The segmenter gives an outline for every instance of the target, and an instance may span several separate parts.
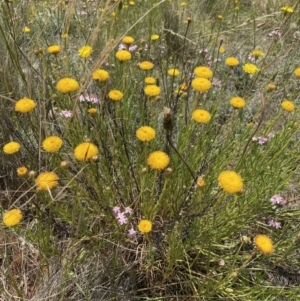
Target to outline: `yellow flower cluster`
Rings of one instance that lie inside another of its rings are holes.
[[[125,50],[121,50],[117,51],[115,55],[118,60],[121,61],[127,61],[131,60],[131,53],[129,51]]]
[[[15,111],[22,113],[27,113],[31,111],[36,107],[36,102],[31,99],[27,98],[23,98],[19,100],[18,100],[15,105]]]
[[[262,253],[266,254],[270,254],[274,251],[274,247],[273,242],[269,237],[265,235],[260,234],[256,236],[255,235],[254,242],[256,246]]]
[[[129,36],[125,36],[122,40],[122,42],[129,45],[133,43],[135,42],[133,41],[135,41],[133,37]]]
[[[239,60],[237,58],[233,57],[229,57],[225,59],[225,64],[231,67],[234,67],[239,65]]]
[[[64,94],[67,93],[73,92],[78,90],[79,88],[79,84],[75,79],[69,78],[61,78],[63,79],[59,80],[56,86],[56,89],[60,92]]]
[[[146,141],[150,141],[154,139],[156,134],[155,130],[151,127],[147,126],[143,126],[139,128],[138,128],[136,132],[136,136],[139,140],[144,142]]]
[[[210,79],[213,75],[213,73],[211,69],[207,67],[203,66],[199,66],[194,69],[194,72],[197,77],[205,78],[206,79]]]
[[[24,166],[17,168],[17,175],[20,177],[27,175],[28,171],[29,170],[25,167]]]
[[[91,46],[87,45],[86,45],[82,47],[81,47],[78,52],[79,56],[83,58],[89,58],[91,55],[93,51],[93,48]]]
[[[247,73],[252,75],[256,74],[259,70],[257,66],[255,64],[249,63],[247,63],[243,65],[243,70]]]
[[[281,104],[282,108],[287,111],[290,112],[294,111],[295,107],[293,103],[292,102],[288,100],[284,100]]]
[[[53,172],[43,172],[39,174],[39,176],[35,179],[36,187],[37,185],[37,190],[41,190],[46,191],[50,189],[55,188],[58,184],[58,182],[59,178],[57,174]]]
[[[56,55],[57,54],[61,51],[61,47],[58,45],[52,45],[48,47],[47,52],[50,54]]]
[[[160,94],[161,90],[159,86],[155,85],[147,85],[144,89],[144,93],[148,96],[152,97],[157,96]]]
[[[159,170],[163,170],[169,165],[170,159],[170,158],[165,152],[161,151],[155,151],[151,153],[150,153],[149,157],[148,155],[147,163],[152,169]]]
[[[11,227],[19,224],[22,219],[22,214],[21,210],[17,209],[12,209],[8,211],[3,215],[3,222],[7,227]]]
[[[147,85],[152,85],[156,84],[156,79],[153,77],[146,77],[144,81]]]
[[[146,234],[144,233],[149,233],[152,229],[152,225],[151,221],[144,219],[140,220],[140,221],[138,225],[138,229],[141,233]]]
[[[218,178],[219,184],[219,185],[224,191],[231,194],[234,193],[241,192],[243,189],[243,181],[241,176],[235,172],[233,171],[222,171]]]
[[[148,61],[144,61],[140,63],[139,66],[142,70],[149,70],[153,69],[154,65],[154,64]]]
[[[159,39],[159,35],[155,34],[151,35],[150,39],[153,41],[155,41]]]
[[[11,141],[13,142],[10,142],[4,145],[3,150],[3,151],[5,154],[9,154],[10,155],[15,153],[19,151],[21,146],[19,146],[21,145],[17,142]]]
[[[246,104],[245,100],[243,98],[239,97],[234,97],[230,99],[230,103],[234,108],[238,109],[243,108]]]
[[[79,161],[87,161],[98,155],[98,147],[92,143],[88,142],[84,142],[80,144],[74,149],[74,157]]]
[[[50,136],[43,140],[42,145],[43,149],[47,152],[54,153],[56,152],[62,147],[63,143],[62,139],[56,136]]]
[[[95,80],[101,81],[99,82],[105,81],[109,79],[109,74],[106,70],[100,69],[95,70],[92,74],[92,78]]]
[[[294,11],[292,7],[288,6],[283,6],[282,8],[281,6],[281,11],[283,11],[285,13],[293,13]]]
[[[300,68],[298,68],[294,70],[294,74],[298,77],[300,77]]]
[[[179,75],[180,73],[180,71],[179,70],[175,68],[172,68],[168,70],[168,75],[170,76],[174,76],[175,77]]]
[[[116,101],[120,101],[123,97],[123,93],[121,91],[117,90],[111,90],[108,94],[108,96],[111,100]]]
[[[211,119],[211,115],[208,111],[201,109],[197,109],[192,112],[192,120],[193,118],[196,122],[205,124],[209,122]]]
[[[192,79],[192,86],[196,91],[201,92],[207,92],[211,87],[211,83],[208,79],[200,77],[199,77]]]
[[[264,56],[264,52],[260,50],[254,50],[250,53],[256,58],[263,56]]]

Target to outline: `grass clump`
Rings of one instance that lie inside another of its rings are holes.
[[[5,300],[262,300],[295,300],[299,294],[299,231],[298,172],[299,150],[299,104],[298,19],[299,2],[294,0],[288,4],[281,1],[224,1],[160,1],[42,1],[21,1],[4,1],[0,7],[1,113],[1,208],[3,221],[0,233],[1,243],[1,297]]]

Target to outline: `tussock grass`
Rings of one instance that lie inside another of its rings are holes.
[[[0,104],[1,108],[0,195],[2,217],[12,209],[21,209],[23,219],[12,226],[3,220],[0,231],[1,257],[0,298],[4,300],[91,300],[254,300],[297,300],[299,293],[299,202],[298,198],[299,124],[299,77],[294,73],[299,66],[298,54],[299,30],[299,1],[208,1],[204,0],[170,1],[102,1],[21,1],[3,1],[0,8]],[[195,88],[194,68],[203,65],[212,71],[211,88],[202,93]],[[77,80],[80,89],[62,94],[56,86],[58,81],[65,77]],[[30,113],[15,112],[16,102],[25,97],[35,100],[36,106]],[[53,152],[46,151],[43,142],[49,135],[63,139],[63,147]],[[135,131],[143,126],[153,127],[156,138],[147,142],[139,141]],[[58,182],[49,182],[49,189],[40,189],[38,176],[44,172],[54,172],[59,178]],[[145,77],[154,77],[161,92],[153,97],[145,94]],[[94,147],[98,150],[88,160],[79,160],[73,150],[83,142],[93,143],[80,154],[86,159]],[[196,109],[204,109],[211,119],[199,124],[192,116]],[[272,239],[273,252],[268,252],[270,245],[255,244],[255,237],[262,234]],[[120,62],[114,55],[122,47],[131,53],[130,61]],[[110,74],[107,81],[93,80],[92,73],[102,68]],[[226,184],[218,177],[225,171],[234,171],[241,178],[234,178]],[[163,151],[171,161],[165,165],[165,159],[147,160],[154,151]],[[228,103],[234,97],[242,97],[247,104],[238,110]],[[12,141],[20,143],[20,151],[10,154],[3,147]],[[121,101],[113,101],[108,95],[112,89],[124,93]],[[91,56],[80,57],[78,50],[85,45],[92,47]],[[148,60],[154,64],[153,70],[142,70],[138,64]],[[259,70],[250,74],[243,69],[247,63],[255,64]],[[227,57],[235,57],[240,63],[233,68],[226,64]],[[50,45],[60,45],[60,53],[52,54],[47,52]],[[135,38],[131,46],[121,42],[126,35]],[[287,110],[282,104],[285,99],[291,101],[295,109]],[[17,169],[23,166],[29,171],[25,176],[18,175]],[[179,69],[179,76],[170,76],[167,71],[172,68]],[[141,220],[152,226],[152,230],[138,227]],[[257,57],[250,55],[253,50],[260,50],[263,54]],[[288,5],[294,13],[283,12],[282,7]],[[274,201],[279,194],[281,203]]]

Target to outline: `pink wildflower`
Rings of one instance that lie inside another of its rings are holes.
[[[275,220],[270,220],[268,223],[268,225],[277,229],[281,228],[281,223],[279,222],[273,221]]]
[[[115,206],[115,208],[114,206],[112,210],[115,215],[116,215],[121,212],[120,207],[119,206]]]
[[[279,195],[275,195],[271,197],[270,201],[272,205],[277,205],[275,204],[281,205],[282,205],[282,206],[286,204],[286,200],[282,197]]]
[[[121,43],[118,48],[118,50],[127,50],[127,46],[125,44]]]
[[[80,103],[81,102],[86,102],[84,101],[94,103],[99,103],[99,99],[96,95],[92,94],[90,94],[84,93],[86,94],[81,94],[79,98]]]
[[[127,224],[128,220],[124,213],[125,212],[119,212],[116,217],[120,225]]]
[[[137,231],[132,228],[134,227],[131,227],[128,231],[128,236],[131,237],[131,238],[136,236]]]
[[[70,110],[62,110],[60,113],[60,115],[67,118],[71,118],[73,116],[73,112]]]

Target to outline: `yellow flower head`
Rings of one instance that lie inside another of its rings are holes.
[[[87,161],[91,159],[95,156],[98,155],[98,147],[95,145],[89,142],[84,142],[80,144],[74,149],[74,157],[79,161]]]
[[[47,50],[48,53],[51,54],[55,55],[59,53],[61,51],[61,47],[58,45],[51,45],[53,46],[49,46]]]
[[[288,6],[284,6],[282,7],[281,8],[281,12],[282,10],[285,14],[288,13],[293,13],[294,11],[292,7]]]
[[[59,178],[57,174],[53,172],[43,172],[39,174],[39,175],[35,180],[35,182],[37,186],[37,190],[42,190],[46,191],[49,189],[55,188],[58,184],[58,182]]]
[[[122,42],[128,45],[132,44],[133,42],[134,44],[134,40],[135,41],[133,37],[129,36],[125,36],[122,40]]]
[[[219,48],[219,53],[224,53],[225,51],[225,47],[221,46]]]
[[[92,78],[95,80],[101,81],[99,82],[105,81],[109,79],[109,74],[106,70],[100,69],[95,70],[92,74]]]
[[[120,61],[127,61],[131,60],[131,53],[129,51],[125,50],[119,50],[118,52],[117,50],[115,57],[116,55],[116,58]]]
[[[22,30],[24,34],[25,33],[29,33],[31,31],[29,27],[25,26],[24,26]]]
[[[197,77],[205,78],[206,79],[210,79],[213,75],[213,73],[210,68],[203,66],[199,66],[194,69],[194,73],[195,73]]]
[[[256,58],[263,56],[264,56],[264,52],[263,52],[260,50],[254,50],[250,53]]]
[[[159,86],[155,85],[147,85],[144,89],[144,93],[148,96],[152,97],[157,96],[160,94],[161,90]]]
[[[203,188],[205,186],[205,182],[203,178],[204,177],[198,177],[197,179],[196,186],[197,184],[197,188]]]
[[[274,246],[272,241],[269,237],[265,235],[260,234],[256,236],[255,235],[254,242],[256,246],[262,253],[267,254],[271,254],[274,250]]]
[[[123,93],[121,91],[117,90],[112,90],[108,93],[108,97],[112,100],[116,101],[120,101],[123,97]]]
[[[136,137],[141,141],[150,141],[154,139],[156,134],[155,130],[151,127],[147,126],[143,126],[138,129],[137,129],[136,133]]]
[[[28,171],[29,170],[25,167],[24,166],[17,168],[17,175],[21,177],[27,175]]]
[[[62,139],[56,136],[50,136],[43,140],[42,145],[43,149],[47,152],[53,153],[56,152],[62,147],[63,143]]]
[[[233,57],[229,57],[225,59],[225,64],[231,67],[234,67],[239,65],[239,60],[237,58]]]
[[[238,109],[243,108],[246,104],[245,100],[243,98],[239,97],[234,97],[230,99],[230,103],[234,108]]]
[[[36,102],[31,99],[27,98],[23,98],[19,100],[15,103],[15,111],[22,113],[27,113],[31,111],[36,107]]]
[[[241,176],[235,172],[233,171],[222,171],[218,178],[219,184],[219,185],[224,191],[231,194],[234,193],[241,192],[243,189],[243,181]]]
[[[159,39],[159,35],[155,34],[151,35],[151,40],[154,41],[155,41]]]
[[[63,94],[73,92],[79,89],[79,84],[75,79],[69,78],[64,78],[60,80],[59,80],[56,86],[57,90]]]
[[[192,79],[192,86],[196,91],[201,92],[207,92],[211,87],[211,83],[208,79],[199,77]]]
[[[267,86],[267,92],[270,92],[276,89],[276,85],[272,83],[269,83]]]
[[[294,70],[294,74],[298,77],[300,77],[300,68],[298,68]]]
[[[168,70],[168,75],[170,76],[174,76],[175,77],[179,75],[180,73],[180,71],[179,70],[175,68],[172,68]]]
[[[256,74],[259,70],[257,66],[256,65],[251,63],[246,63],[248,64],[244,64],[243,67],[244,72],[245,72],[252,75]]]
[[[153,85],[156,84],[156,79],[153,77],[146,77],[144,81],[145,83],[149,85]]]
[[[170,161],[170,159],[168,155],[165,152],[161,151],[155,151],[151,153],[150,153],[149,157],[148,155],[147,163],[152,169],[161,170],[165,169],[168,165]]]
[[[13,209],[8,211],[3,215],[3,222],[7,227],[11,227],[19,224],[22,219],[22,214],[21,210],[17,209]]]
[[[208,123],[211,119],[211,115],[208,111],[201,109],[196,109],[196,110],[192,112],[192,119],[199,123],[204,123],[204,124]]]
[[[281,104],[282,108],[287,111],[290,112],[292,112],[295,108],[294,104],[290,101],[288,100],[284,100]]]
[[[144,61],[140,63],[139,66],[142,70],[149,70],[153,69],[154,65],[154,64],[148,61]]]
[[[93,48],[91,46],[87,45],[86,45],[82,47],[81,47],[78,52],[79,56],[83,58],[89,58],[91,55],[93,51]]]
[[[89,110],[88,108],[88,113],[92,115],[95,115],[97,113],[97,109],[95,108],[90,108]]]
[[[151,221],[147,220],[140,220],[139,224],[138,225],[138,229],[141,233],[146,234],[144,233],[149,233],[152,229],[152,225]]]
[[[13,154],[19,151],[21,146],[20,145],[18,142],[11,141],[13,142],[10,142],[4,145],[3,150],[5,154]]]

